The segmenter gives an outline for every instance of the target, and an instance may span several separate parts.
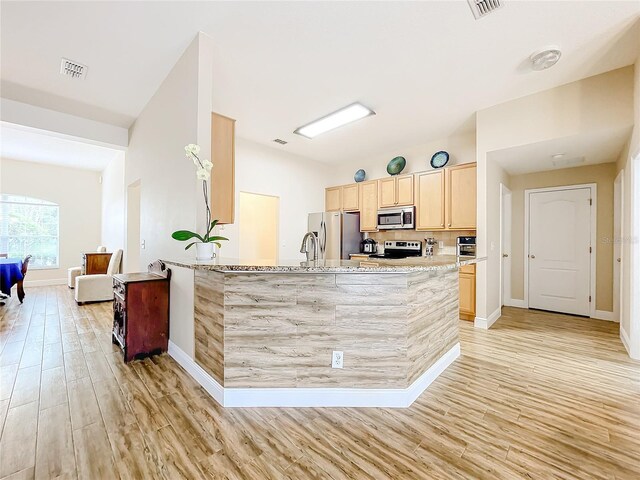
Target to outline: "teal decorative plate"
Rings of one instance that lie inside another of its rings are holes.
[[[391,176],[400,174],[406,165],[406,159],[401,156],[397,156],[390,161],[387,166],[387,171]]]
[[[360,169],[356,171],[354,177],[355,182],[361,182],[365,180],[366,174],[365,170],[361,169]]]
[[[432,157],[430,163],[433,168],[441,168],[445,166],[448,162],[449,160],[449,156],[448,152],[444,151],[437,151]]]

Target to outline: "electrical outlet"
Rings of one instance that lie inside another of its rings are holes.
[[[438,247],[441,249],[445,248],[444,247],[444,241],[438,241]]]
[[[332,368],[343,368],[343,360],[344,360],[342,351],[333,351],[332,360]]]
[[[141,249],[146,249],[146,242],[143,238],[143,240],[141,240],[141,245],[140,243]]]

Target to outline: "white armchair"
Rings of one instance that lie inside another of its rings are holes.
[[[75,281],[78,276],[82,275],[82,267],[73,267],[68,269],[68,287],[72,289],[75,287]],[[105,253],[107,250],[105,246],[98,246],[96,250],[97,253]]]
[[[86,302],[96,302],[113,300],[113,275],[120,272],[120,268],[123,251],[120,249],[113,253],[110,259],[106,274],[90,275],[84,275],[78,276],[75,280],[75,301],[79,304]]]

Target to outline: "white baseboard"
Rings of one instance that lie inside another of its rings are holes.
[[[168,348],[168,354],[172,357],[221,405],[225,407],[224,388],[216,381],[186,353],[170,340],[169,339]]]
[[[620,329],[620,338],[629,356],[631,356],[631,352],[630,341],[629,337],[622,327]]]
[[[476,317],[474,321],[474,327],[484,329],[488,329],[500,318],[501,314],[501,309],[500,307],[494,311],[487,319],[479,317]]]
[[[596,310],[594,315],[591,318],[608,321],[619,322],[619,320],[614,316],[614,312],[608,311]]]
[[[209,392],[218,403],[224,407],[367,407],[408,408],[440,374],[456,359],[460,356],[460,343],[456,344],[410,386],[404,389],[369,389],[347,388],[224,388],[201,368],[194,360],[169,340],[168,353],[204,388]]]
[[[503,300],[504,306],[507,306],[519,308],[527,308],[527,304],[526,306],[524,299],[515,299],[511,298],[509,299],[505,299]]]
[[[67,278],[58,278],[60,279],[37,280],[24,280],[24,286],[27,287],[54,286],[57,285],[67,285]]]

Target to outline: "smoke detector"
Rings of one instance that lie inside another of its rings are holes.
[[[88,68],[86,65],[67,59],[63,57],[61,60],[60,70],[60,74],[76,79],[85,79]]]
[[[582,164],[586,160],[584,156],[572,158],[567,159],[561,158],[552,160],[553,167],[568,167]]]
[[[555,46],[547,47],[543,50],[535,52],[530,56],[531,65],[533,70],[538,71],[544,70],[549,68],[555,65],[559,60],[561,56],[561,50]]]
[[[481,18],[491,13],[497,9],[502,7],[503,5],[501,0],[467,0],[469,5],[476,20]]]

